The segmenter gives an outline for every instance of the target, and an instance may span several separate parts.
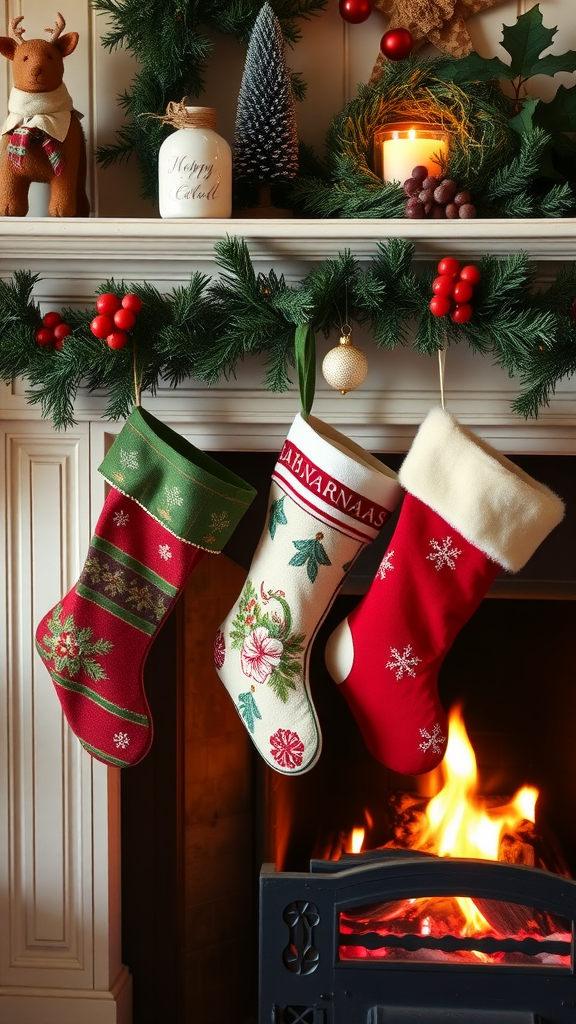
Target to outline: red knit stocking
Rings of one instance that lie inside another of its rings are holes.
[[[399,773],[416,774],[432,770],[443,758],[447,738],[447,723],[437,689],[438,671],[461,626],[470,618],[502,566],[514,572],[521,568],[551,529],[563,518],[563,504],[558,498],[456,422],[449,413],[436,408],[426,418],[401,469],[398,479],[408,492],[392,540],[367,595],[330,638],[326,652],[328,668],[355,715],[367,745],[376,758]]]

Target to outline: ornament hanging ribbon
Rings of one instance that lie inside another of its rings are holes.
[[[316,379],[316,356],[315,333],[311,323],[296,326],[295,335],[295,361],[297,372],[302,415],[308,415],[311,411],[315,395]]]

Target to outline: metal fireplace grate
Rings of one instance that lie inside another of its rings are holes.
[[[574,976],[574,922],[576,918],[576,881],[534,868],[496,862],[443,858],[396,851],[376,851],[368,855],[349,856],[338,862],[312,861],[310,872],[279,872],[267,864],[262,869],[260,891],[260,1024],[537,1024],[573,1024],[576,1020],[576,980]],[[430,935],[411,933],[402,922],[391,928],[375,926],[376,908],[385,917],[387,906],[455,897],[470,898],[501,920],[512,920],[512,928],[498,930],[498,935],[472,938],[455,934]],[[513,921],[529,918],[550,921],[552,926],[535,935],[513,934]]]

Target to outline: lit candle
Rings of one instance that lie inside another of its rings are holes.
[[[423,124],[418,126],[391,125],[379,130],[375,136],[375,153],[377,169],[384,181],[396,181],[402,184],[411,174],[415,166],[426,166],[429,175],[437,175],[441,173],[440,161],[445,163],[448,151],[448,134],[432,125]]]

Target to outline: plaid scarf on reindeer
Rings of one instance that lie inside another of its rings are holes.
[[[79,119],[83,115],[74,109],[72,99],[65,85],[62,83],[57,89],[47,92],[31,93],[15,88],[11,90],[8,103],[9,111],[0,134],[10,134],[8,149],[9,159],[18,170],[22,170],[27,149],[40,141],[53,168],[55,175],[59,175],[63,167],[63,158],[59,143],[63,142],[69,130],[72,110]]]
[[[45,132],[37,128],[31,128],[20,126],[11,133],[7,151],[9,158],[15,169],[20,171],[23,169],[26,152],[33,144],[40,142],[52,166],[55,176],[59,176],[63,168],[63,161],[62,152],[57,141]]]

